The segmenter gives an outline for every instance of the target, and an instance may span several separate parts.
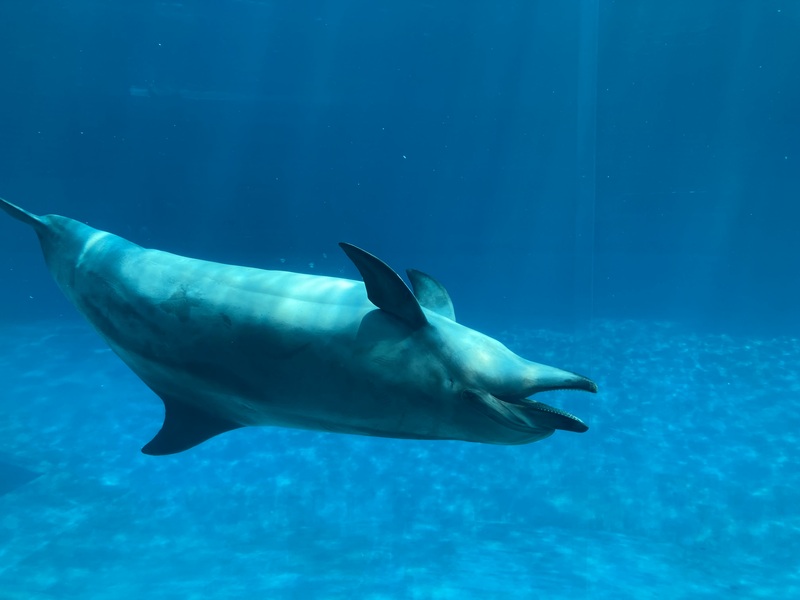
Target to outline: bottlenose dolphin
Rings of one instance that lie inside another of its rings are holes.
[[[597,390],[595,383],[583,376],[523,359],[496,340],[456,322],[452,302],[444,286],[419,270],[407,270],[412,289],[387,264],[354,245],[339,244],[361,274],[363,281],[226,265],[144,248],[115,235],[59,215],[37,216],[0,198],[0,208],[36,230],[47,265],[58,286],[123,361],[162,399],[166,411],[162,428],[141,451],[154,456],[185,451],[221,433],[247,426],[267,425],[373,436],[413,439],[445,439],[497,444],[524,444],[548,437],[557,429],[584,433],[588,428],[581,420],[567,412],[528,398],[537,392],[560,389]]]

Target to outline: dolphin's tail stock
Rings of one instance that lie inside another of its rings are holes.
[[[38,232],[47,227],[41,218],[1,198],[0,199],[0,209],[1,209],[16,219],[25,223],[33,227]]]

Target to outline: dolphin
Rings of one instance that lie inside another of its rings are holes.
[[[495,339],[457,323],[450,296],[440,283],[421,271],[407,270],[411,288],[383,261],[352,244],[339,244],[364,281],[219,264],[142,247],[117,236],[59,215],[36,215],[0,198],[0,208],[35,230],[48,268],[61,290],[132,371],[164,402],[165,416],[161,430],[141,449],[147,455],[167,455],[185,451],[221,433],[248,426],[266,425],[390,438],[458,440],[494,444],[523,444],[541,440],[560,430],[583,432],[589,428],[574,415],[530,398],[535,393],[563,388],[596,392],[596,383],[580,375],[523,359]]]

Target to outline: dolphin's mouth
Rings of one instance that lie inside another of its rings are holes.
[[[588,426],[578,417],[568,412],[541,402],[535,401],[528,398],[514,400],[498,400],[517,408],[517,412],[526,420],[531,421],[533,426],[583,433],[588,430]]]
[[[566,411],[532,399],[529,397],[542,392],[565,390],[576,390],[597,393],[597,383],[581,375],[552,368],[553,373],[548,377],[543,377],[523,393],[516,395],[498,395],[493,397],[503,405],[502,413],[513,416],[512,420],[517,424],[521,421],[532,427],[564,430],[581,433],[588,430],[588,426],[576,416]]]
[[[501,398],[487,392],[478,390],[464,390],[463,397],[471,402],[474,407],[496,422],[516,431],[545,431],[562,430],[582,433],[588,430],[588,426],[578,417],[564,410],[527,398]],[[576,389],[573,385],[569,389]],[[592,383],[593,389],[597,387]]]

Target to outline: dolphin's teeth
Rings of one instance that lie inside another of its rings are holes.
[[[538,422],[540,421],[556,429],[571,431],[580,433],[585,432],[588,428],[583,421],[574,415],[568,412],[540,402],[532,401],[526,402],[526,408],[528,407],[537,414],[539,418],[534,417],[534,421]]]
[[[551,412],[551,413],[577,420],[582,422],[580,418],[569,412],[538,401],[537,401],[525,397],[524,402],[525,405],[529,405],[541,411]]]

